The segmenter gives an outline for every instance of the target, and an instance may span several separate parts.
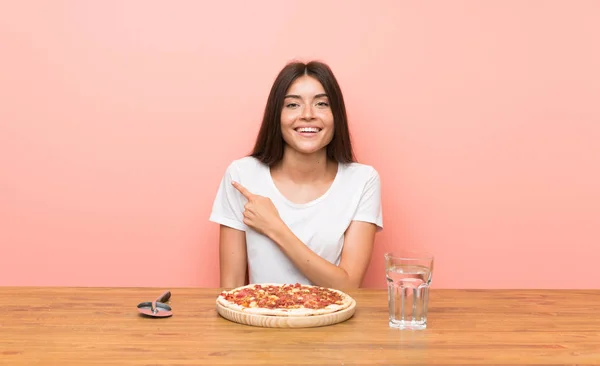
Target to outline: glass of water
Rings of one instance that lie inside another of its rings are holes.
[[[388,289],[389,326],[393,328],[419,330],[425,329],[427,324],[429,289],[432,277],[434,259],[432,255],[425,253],[405,252],[385,253],[385,266]]]

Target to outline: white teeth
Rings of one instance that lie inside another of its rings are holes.
[[[315,133],[320,131],[320,129],[318,128],[308,127],[304,127],[306,128],[298,128],[297,131],[300,132],[311,132]]]

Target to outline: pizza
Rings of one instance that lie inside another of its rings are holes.
[[[341,311],[349,307],[354,301],[350,296],[338,290],[323,287],[307,285],[297,284],[252,284],[240,287],[228,291],[224,291],[217,297],[217,303],[226,308],[250,314],[273,316],[311,316],[328,314]]]

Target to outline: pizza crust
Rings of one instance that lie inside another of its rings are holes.
[[[348,295],[343,292],[336,289],[307,285],[300,285],[305,288],[322,288],[336,293],[340,295],[342,304],[331,304],[322,309],[300,308],[289,309],[277,308],[244,307],[225,299],[221,293],[217,299],[217,303],[226,308],[236,311],[250,314],[270,316],[283,316],[292,317],[313,316],[329,314],[341,311],[347,308],[353,303],[353,299]],[[280,287],[292,284],[261,283],[261,284],[251,284],[243,286],[227,291],[222,291],[225,293],[234,294],[247,288],[253,288],[257,285],[265,287],[270,286]]]

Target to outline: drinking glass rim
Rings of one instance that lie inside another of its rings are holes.
[[[430,260],[434,260],[434,256],[430,253],[425,251],[402,250],[395,252],[388,252],[384,253],[384,257],[387,258],[405,260],[423,260],[425,259]]]

